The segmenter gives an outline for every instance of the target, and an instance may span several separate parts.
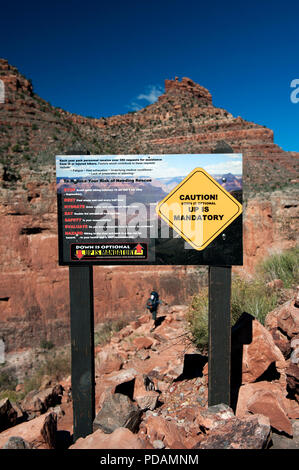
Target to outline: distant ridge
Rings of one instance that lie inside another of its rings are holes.
[[[96,119],[79,116],[54,107],[34,93],[31,81],[22,75],[4,59],[0,59],[0,79],[5,83],[5,103],[0,105],[0,160],[7,170],[16,165],[37,171],[41,167],[54,164],[54,155],[63,153],[77,146],[88,149],[91,154],[146,153],[209,153],[217,151],[217,147],[226,145],[232,148],[234,152],[244,153],[244,179],[245,189],[254,190],[275,189],[294,183],[298,170],[298,153],[284,151],[273,142],[273,131],[255,123],[246,121],[240,117],[235,117],[227,111],[213,106],[212,97],[208,90],[188,78],[165,80],[165,93],[160,96],[156,102],[138,111],[122,115]]]

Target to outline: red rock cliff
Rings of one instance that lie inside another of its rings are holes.
[[[64,152],[78,143],[92,153],[209,153],[227,143],[236,151],[244,153],[244,182],[249,198],[244,219],[244,272],[251,273],[259,260],[274,250],[291,246],[296,243],[297,223],[297,206],[295,188],[282,192],[267,192],[263,197],[256,191],[293,184],[296,173],[297,152],[285,152],[273,143],[273,131],[232,116],[229,112],[213,106],[209,91],[187,78],[166,81],[164,94],[153,104],[137,112],[108,118],[92,119],[74,115],[53,107],[34,93],[31,83],[5,60],[0,60],[0,79],[5,83],[5,103],[0,105],[0,177],[1,195],[0,254],[1,260],[0,283],[0,329],[8,350],[39,345],[41,340],[47,339],[61,345],[68,338],[69,326],[68,269],[57,266],[57,227],[54,161],[55,154]],[[104,268],[96,267],[94,276],[96,321],[100,322],[106,319],[142,311],[149,290],[155,287],[168,303],[183,303],[198,290],[204,279],[195,267],[156,267]]]

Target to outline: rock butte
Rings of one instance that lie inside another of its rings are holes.
[[[0,105],[0,124],[1,146],[0,175],[1,197],[0,255],[1,259],[0,286],[0,327],[7,352],[38,345],[45,338],[59,346],[69,340],[68,269],[57,266],[57,224],[54,161],[54,155],[82,146],[92,154],[177,153],[209,153],[222,150],[228,145],[236,152],[242,152],[244,156],[244,187],[250,192],[244,215],[244,271],[251,274],[257,262],[276,249],[285,249],[295,244],[298,230],[296,186],[289,190],[262,194],[251,192],[270,184],[276,188],[282,184],[295,182],[298,153],[284,151],[274,143],[272,130],[234,116],[225,110],[212,105],[212,97],[207,89],[186,78],[165,81],[165,93],[160,96],[157,102],[139,111],[105,118],[93,119],[73,114],[52,106],[33,92],[32,83],[4,59],[0,59],[0,77],[5,87],[5,103]],[[94,270],[95,304],[95,321],[100,322],[126,314],[136,314],[142,311],[149,292],[154,286],[169,303],[182,303],[188,300],[205,280],[195,267],[163,267],[139,267],[99,268]]]

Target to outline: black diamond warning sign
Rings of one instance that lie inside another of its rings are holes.
[[[242,213],[242,205],[210,175],[203,168],[195,168],[192,172],[165,197],[156,207],[157,214],[171,227],[180,235],[196,250],[203,250],[227,227]]]

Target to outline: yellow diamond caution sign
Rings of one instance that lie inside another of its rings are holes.
[[[196,168],[159,203],[156,208],[157,214],[171,227],[180,235],[196,250],[203,250],[228,226],[242,213],[242,205],[211,176],[203,168]]]

